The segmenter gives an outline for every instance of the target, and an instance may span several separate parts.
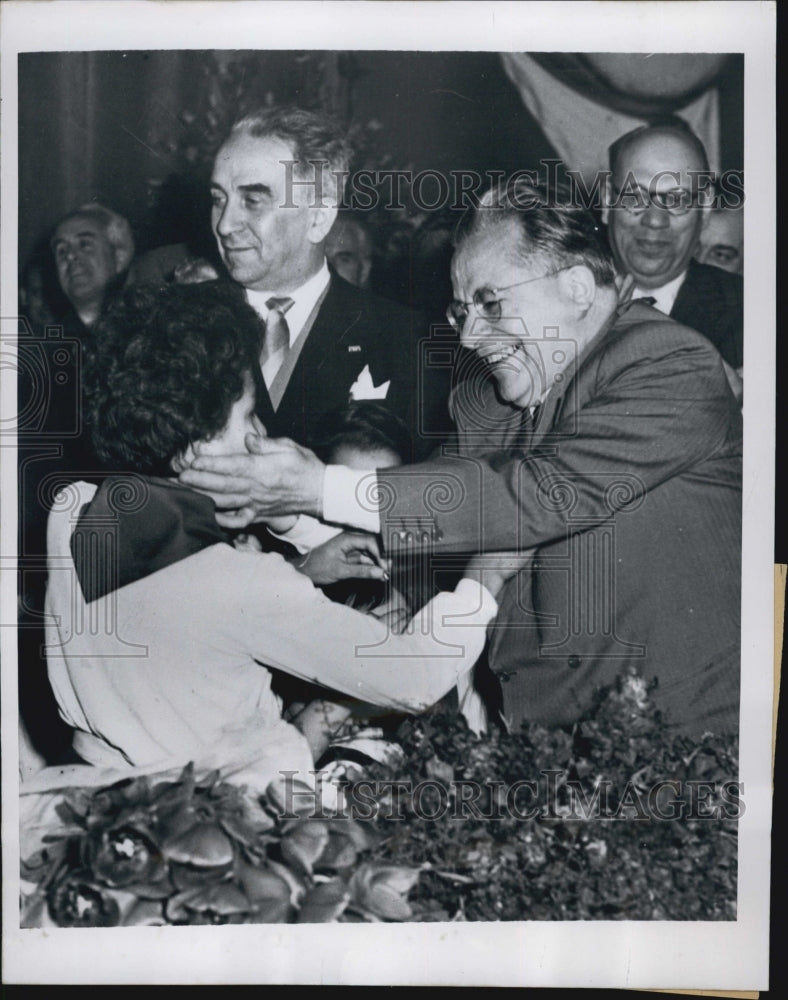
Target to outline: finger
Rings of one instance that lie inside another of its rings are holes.
[[[242,500],[232,506],[240,507],[246,505],[250,497],[252,484],[249,478],[189,467],[180,473],[179,480],[184,484],[205,493],[221,496],[225,498],[232,494],[240,496]]]
[[[239,510],[225,511],[216,510],[216,521],[220,526],[230,530],[240,530],[249,526],[254,520],[254,510],[248,506]]]
[[[388,579],[388,575],[379,567],[375,565],[355,564],[346,563],[337,569],[341,574],[340,579],[362,579],[379,580],[384,581]]]
[[[353,549],[345,552],[344,554],[347,562],[354,565],[364,564],[369,565],[376,565],[373,559],[365,552]]]
[[[247,453],[217,455],[197,454],[191,464],[190,469],[208,472],[226,477],[235,477],[248,479],[253,476],[253,461]]]
[[[348,549],[343,552],[344,557],[347,562],[354,565],[376,565],[387,574],[389,573],[391,568],[390,561],[382,558],[376,558],[361,550],[353,549]]]
[[[250,453],[259,455],[266,454],[265,449],[265,445],[263,444],[267,439],[256,433],[248,432],[245,437],[245,445]]]
[[[233,511],[243,509],[253,509],[249,502],[249,493],[229,494],[216,494],[201,490],[197,490],[199,492],[213,500],[215,506],[218,511]]]
[[[261,436],[252,432],[246,434],[245,443],[248,449],[258,455],[270,455],[288,452],[298,451],[299,447],[295,442],[288,438],[273,438]]]
[[[373,561],[379,565],[384,565],[384,560],[381,554],[377,539],[374,535],[362,533],[350,532],[344,534],[344,542],[343,547],[346,552],[353,550],[366,553]]]

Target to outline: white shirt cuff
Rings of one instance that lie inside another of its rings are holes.
[[[328,465],[325,472],[323,490],[323,521],[346,525],[376,534],[380,532],[379,499],[377,485],[377,475],[374,470],[360,471],[337,465]]]
[[[308,552],[341,533],[342,529],[336,526],[324,524],[320,521],[308,515],[303,514],[298,516],[293,526],[284,533],[273,532],[269,527],[269,532],[275,537],[285,541],[294,546],[299,553],[303,554]]]

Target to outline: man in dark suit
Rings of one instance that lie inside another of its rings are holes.
[[[334,222],[348,169],[349,147],[336,126],[327,116],[296,109],[266,109],[238,120],[216,157],[212,179],[212,226],[223,261],[231,277],[245,289],[247,298],[266,323],[267,331],[263,357],[259,415],[271,436],[287,436],[306,444],[318,436],[323,415],[358,399],[381,399],[407,423],[416,443],[414,456],[425,455],[435,443],[427,435],[446,406],[447,387],[441,400],[439,386],[420,377],[419,342],[428,336],[422,321],[408,310],[355,287],[328,271],[324,245]]]
[[[711,201],[709,164],[704,147],[695,134],[679,120],[674,123],[640,127],[622,136],[609,149],[611,177],[604,217],[619,274],[633,276],[635,285],[632,297],[652,299],[656,308],[683,324],[698,330],[716,346],[725,360],[734,370],[743,368],[743,278],[691,259],[698,249],[704,224],[711,216]]]
[[[670,314],[676,321],[699,331],[713,343],[727,362],[741,373],[743,366],[743,283],[740,275],[732,274],[715,266],[690,260],[681,286]]]
[[[426,549],[447,566],[453,553],[532,550],[533,560],[507,587],[491,635],[489,663],[501,681],[503,714],[513,725],[526,718],[549,726],[573,723],[588,710],[599,687],[610,683],[631,664],[656,683],[655,701],[672,725],[689,732],[732,729],[738,725],[741,509],[741,415],[728,386],[719,355],[704,337],[639,302],[620,306],[610,252],[590,214],[520,182],[511,193],[491,192],[459,230],[451,272],[455,298],[448,312],[465,345],[486,364],[488,379],[463,383],[451,397],[457,440],[432,462],[366,474],[323,464],[289,442],[263,441],[257,455],[198,461],[184,480],[212,492],[220,509],[246,507],[246,514],[299,511],[382,531],[389,551]]]

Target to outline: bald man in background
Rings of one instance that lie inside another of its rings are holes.
[[[640,127],[619,138],[609,149],[611,171],[603,216],[619,274],[634,278],[633,299],[643,299],[678,322],[697,330],[715,345],[727,364],[741,373],[743,362],[743,278],[693,259],[700,246],[702,232],[711,214],[711,190],[708,157],[701,141],[678,119],[670,123]]]

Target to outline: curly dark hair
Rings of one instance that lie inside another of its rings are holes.
[[[215,436],[226,426],[232,406],[242,396],[248,376],[257,384],[263,329],[260,319],[231,284],[213,281],[193,285],[133,286],[121,295],[95,326],[85,364],[85,405],[96,456],[110,469],[165,476],[171,472],[171,462],[191,444]]]
[[[412,438],[406,425],[395,413],[384,404],[376,401],[365,400],[352,403],[346,407],[329,412],[321,421],[321,432],[319,437],[312,442],[313,449],[323,461],[328,462],[336,449],[341,446],[355,447],[365,450],[387,449],[397,455],[404,461],[412,449]]]

